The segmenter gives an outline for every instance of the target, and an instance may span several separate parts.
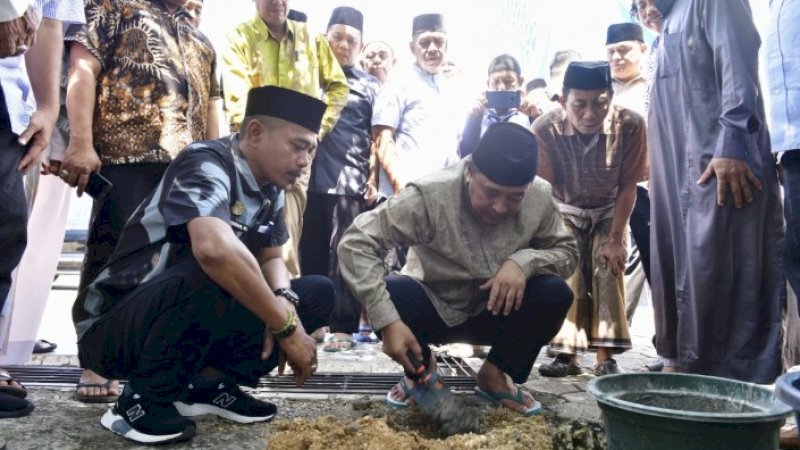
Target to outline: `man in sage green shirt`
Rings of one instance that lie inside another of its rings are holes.
[[[479,142],[472,156],[450,167],[417,180],[375,210],[360,215],[344,235],[338,248],[341,274],[357,299],[364,304],[374,327],[382,336],[384,352],[406,368],[406,377],[387,394],[387,402],[398,407],[406,406],[414,367],[406,355],[410,350],[419,361],[430,361],[429,343],[465,342],[493,346],[477,377],[477,394],[526,415],[540,414],[541,405],[513,384],[526,382],[540,348],[556,334],[572,302],[572,294],[563,278],[573,272],[577,255],[577,244],[562,221],[548,183],[535,177],[538,151],[534,136],[522,126],[503,122],[491,126]],[[385,277],[382,259],[387,250],[399,245],[411,247],[401,275]]]

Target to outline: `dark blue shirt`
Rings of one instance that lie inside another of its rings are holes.
[[[333,130],[327,134],[319,145],[312,167],[308,191],[316,193],[355,196],[363,195],[369,172],[369,167],[373,105],[380,85],[377,79],[353,67],[343,69],[348,81],[350,91],[347,102]]]

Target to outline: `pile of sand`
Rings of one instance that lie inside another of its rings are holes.
[[[527,418],[503,408],[489,411],[483,421],[485,433],[456,435],[443,439],[438,438],[423,415],[413,410],[401,411],[379,418],[368,416],[352,419],[327,416],[312,420],[299,418],[291,420],[276,421],[268,443],[267,450],[457,450],[461,449],[526,450],[552,450],[552,441],[547,424],[541,416]]]

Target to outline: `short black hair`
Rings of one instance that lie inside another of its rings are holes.
[[[526,93],[530,92],[535,89],[544,88],[548,87],[547,86],[547,82],[542,78],[537,78],[530,81],[526,84]]]
[[[550,78],[556,78],[559,73],[563,73],[570,62],[581,59],[581,57],[579,53],[573,50],[560,50],[555,53],[550,65]]]
[[[512,56],[508,54],[503,54],[493,58],[489,65],[488,70],[488,74],[490,75],[493,73],[505,70],[510,70],[516,73],[518,77],[521,77],[521,68],[519,62]]]
[[[636,0],[632,0],[632,1],[630,9],[630,15],[633,20],[634,21],[638,21],[638,9],[637,2]]]

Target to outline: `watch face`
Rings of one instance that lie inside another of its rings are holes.
[[[299,303],[299,296],[295,292],[290,289],[285,288],[281,288],[273,292],[277,296],[282,296],[284,297],[296,305]]]

